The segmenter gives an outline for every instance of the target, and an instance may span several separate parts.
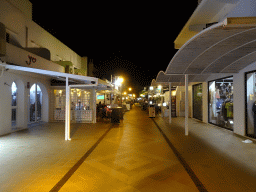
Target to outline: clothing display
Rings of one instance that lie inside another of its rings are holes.
[[[233,82],[233,77],[228,77],[226,78],[220,79],[209,83],[209,122],[222,127],[230,129],[233,129]]]
[[[227,118],[233,118],[233,103],[232,102],[228,102],[225,104],[225,108],[227,109]]]
[[[216,98],[219,99],[220,99],[220,95],[219,90],[218,88],[216,91]]]
[[[252,72],[247,72],[245,76],[246,82],[246,94],[244,95],[248,96],[246,98],[246,110],[245,119],[246,123],[245,124],[246,136],[253,137],[251,138],[256,138],[256,71],[250,71]]]
[[[252,112],[253,110],[254,116],[253,115],[254,118],[254,133],[256,133],[256,101],[255,101],[252,107]]]
[[[224,101],[221,99],[219,99],[216,104],[217,109],[221,109],[222,107],[222,105]]]

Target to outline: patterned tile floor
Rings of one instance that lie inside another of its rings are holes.
[[[149,118],[146,112],[141,111],[139,107],[135,107],[124,115],[124,120],[118,125],[107,122],[99,122],[95,124],[72,124],[71,129],[72,141],[64,141],[64,123],[47,123],[8,135],[0,137],[0,171],[0,191],[16,192],[65,191],[132,191],[136,192],[143,191],[178,191],[198,191],[197,187],[156,126],[154,121],[158,124],[177,150],[182,156],[208,191],[255,191],[256,187],[256,163],[256,147],[254,143],[245,145],[240,141],[244,139],[234,136],[231,132],[189,119],[190,129],[190,135],[185,137],[182,125],[184,118],[174,118],[171,127],[165,118],[158,117],[153,120]],[[94,145],[106,132],[106,136],[95,147]],[[55,187],[57,183],[61,186],[57,191]],[[226,138],[225,142],[220,142],[222,138]],[[94,150],[89,150],[94,146]]]

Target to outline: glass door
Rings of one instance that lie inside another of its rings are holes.
[[[246,135],[252,137],[256,138],[256,74],[255,72],[251,72],[246,74],[246,113]]]
[[[208,82],[208,92],[209,104],[208,111],[209,109],[208,116],[209,114],[208,119],[209,123],[211,123],[227,129],[233,130],[233,121],[234,123],[233,116],[233,77],[228,77],[220,79]]]
[[[198,85],[193,85],[193,118],[195,118],[201,120],[202,120],[202,84],[196,84]]]
[[[29,113],[30,113],[29,117],[29,121],[32,122],[36,122],[41,120],[42,109],[42,92],[40,86],[36,84],[35,84],[31,87],[30,92]]]

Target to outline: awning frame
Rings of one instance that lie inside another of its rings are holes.
[[[84,88],[92,88],[93,90],[93,108],[97,109],[96,108],[96,89],[103,90],[111,90],[112,88],[112,84],[104,81],[100,79],[93,77],[83,76],[71,74],[52,71],[40,69],[25,67],[14,65],[7,64],[4,62],[0,61],[1,71],[1,76],[2,76],[5,70],[10,70],[19,71],[37,74],[43,75],[51,77],[58,79],[65,79],[66,83],[66,103],[65,124],[65,140],[71,140],[70,135],[70,104],[70,89],[75,87]],[[82,84],[78,84],[70,85],[69,82],[70,80],[79,82]],[[96,110],[94,110],[93,119],[93,123],[96,123]]]

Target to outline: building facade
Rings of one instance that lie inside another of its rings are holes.
[[[155,82],[169,82],[173,85],[176,83],[180,84],[176,88],[176,112],[177,116],[186,116],[185,111],[185,96],[187,93],[188,99],[188,116],[219,127],[227,129],[236,134],[252,138],[256,138],[256,91],[255,86],[256,56],[255,58],[256,48],[255,43],[256,37],[255,33],[256,21],[256,5],[254,1],[246,0],[225,1],[209,0],[202,0],[195,11],[182,30],[174,42],[175,48],[179,49],[168,66],[166,71],[161,73],[169,80],[157,77]],[[184,82],[187,77],[188,81],[188,91],[186,94],[186,87]]]
[[[0,0],[0,58],[2,63],[14,66],[21,66],[29,69],[33,68],[53,72],[66,73],[87,76],[87,57],[80,56],[41,27],[32,20],[32,4],[27,0]],[[41,121],[47,122],[61,119],[63,121],[63,109],[65,117],[65,102],[61,96],[66,93],[60,86],[56,87],[60,81],[53,80],[53,76],[45,75],[23,71],[15,70],[9,70],[1,66],[0,69],[0,126],[0,135],[7,134],[21,129],[25,129],[30,125],[36,122]],[[80,119],[85,120],[92,121],[92,103],[94,100],[90,97],[91,91],[78,91],[75,88],[72,92],[72,97],[75,107],[81,107],[76,112]],[[71,114],[72,120],[77,117]]]

